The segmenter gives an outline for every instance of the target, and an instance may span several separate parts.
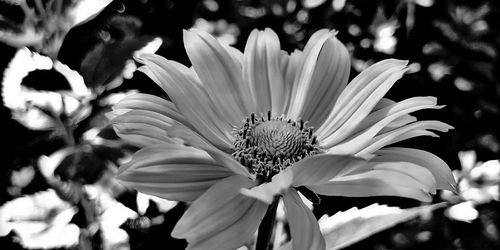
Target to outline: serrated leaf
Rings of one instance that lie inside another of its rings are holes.
[[[343,212],[339,212],[329,218],[326,214],[320,218],[318,222],[325,239],[328,250],[340,249],[367,238],[374,234],[390,228],[396,225],[410,220],[416,217],[427,213],[435,209],[443,207],[445,203],[430,205],[406,209],[401,209],[397,207],[391,207],[384,205],[374,204],[361,209],[353,208]]]

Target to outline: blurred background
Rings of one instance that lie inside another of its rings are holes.
[[[93,0],[0,0],[0,75],[2,83],[1,121],[0,214],[0,249],[184,249],[185,241],[169,238],[170,231],[186,208],[186,204],[162,200],[125,189],[114,178],[117,168],[138,149],[120,140],[112,130],[104,114],[127,93],[140,92],[169,97],[147,77],[135,70],[140,64],[134,60],[134,55],[141,52],[151,52],[190,65],[182,43],[182,30],[194,27],[209,32],[223,42],[242,50],[252,29],[270,27],[279,35],[283,51],[302,49],[310,36],[317,30],[324,28],[338,30],[338,40],[344,43],[351,55],[351,78],[375,62],[388,58],[408,59],[410,70],[388,93],[388,97],[397,101],[414,96],[436,96],[443,109],[417,112],[417,117],[444,121],[456,128],[438,138],[422,137],[409,140],[399,144],[429,151],[439,156],[448,163],[459,183],[459,194],[437,193],[433,202],[447,202],[424,216],[417,216],[380,231],[345,249],[500,249],[500,162],[500,63],[498,57],[500,41],[500,2],[483,0],[378,0],[131,0],[125,1]],[[321,197],[321,204],[314,204],[314,213],[318,218],[354,207],[364,207],[376,203],[407,208],[422,205],[417,201],[391,197],[363,198]]]

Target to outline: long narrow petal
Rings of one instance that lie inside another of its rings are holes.
[[[418,136],[427,135],[433,136],[436,134],[426,134],[427,130],[435,130],[441,132],[446,132],[450,129],[454,129],[450,125],[437,121],[419,121],[404,126],[400,128],[378,135],[371,140],[367,147],[356,153],[358,155],[370,154],[383,147],[397,142]]]
[[[165,144],[144,148],[135,153],[131,161],[119,168],[118,179],[127,186],[132,187],[142,192],[158,196],[166,199],[184,201],[191,201],[197,198],[214,184],[223,179],[234,174],[233,172],[215,162],[209,155],[202,151],[197,149],[176,144]]]
[[[376,111],[389,106],[395,104],[396,102],[388,98],[383,98],[379,100],[379,101],[374,107],[372,111],[372,114],[375,110]]]
[[[255,112],[264,114],[271,110],[274,117],[282,114],[284,110],[286,95],[284,95],[285,87],[285,82],[280,67],[281,53],[279,39],[277,35],[270,28],[263,31],[253,30],[248,39],[245,49],[243,61],[243,73],[245,82],[250,88],[252,94],[258,106]]]
[[[284,107],[283,113],[285,114],[289,113],[288,109],[289,109],[291,105],[292,93],[294,93],[294,88],[296,93],[297,86],[294,85],[296,74],[297,76],[297,70],[300,65],[300,60],[302,56],[302,51],[296,49],[292,53],[288,54],[287,52],[283,51],[282,52],[280,66],[281,64],[281,70],[284,77],[285,85],[283,95],[285,96]]]
[[[428,188],[414,178],[399,171],[376,170],[372,170],[363,173],[335,178],[326,184],[316,185],[308,185],[307,188],[318,194],[334,196],[362,197],[377,196],[397,196],[411,198],[427,202],[431,201],[431,197],[428,192]]]
[[[146,65],[140,69],[145,73],[167,92],[179,110],[189,122],[190,125],[195,128],[198,133],[204,137],[214,145],[223,150],[228,151],[232,148],[232,143],[233,137],[231,133],[232,126],[214,106],[204,89],[203,89],[191,70],[180,64],[156,55],[152,55],[142,54],[141,61]]]
[[[360,168],[366,169],[367,161],[363,159],[350,156],[330,155],[321,154],[309,157],[296,163],[274,176],[270,182],[259,185],[250,189],[242,189],[241,193],[247,196],[255,198],[267,203],[270,205],[276,195],[281,194],[291,186],[295,187],[311,185],[317,185],[326,183],[333,178],[347,174]]]
[[[309,121],[311,126],[318,127],[324,122],[340,94],[347,84],[350,71],[350,64],[349,53],[345,47],[335,36],[335,32],[328,32],[323,35],[318,43],[314,44],[310,50],[306,47],[302,61],[302,65],[296,79],[298,87],[296,99],[292,100],[292,107],[290,116],[295,118],[300,117],[304,120]]]
[[[403,126],[412,122],[418,121],[417,120],[417,118],[408,114],[399,117],[392,121],[383,128],[380,132],[380,133],[384,132]],[[396,102],[387,98],[382,98],[376,105],[373,109],[369,116],[373,115],[375,112],[379,110],[390,106],[395,104]],[[357,133],[363,125],[359,125],[357,130],[353,132],[353,134]],[[436,108],[441,108],[441,106],[436,106]],[[362,122],[365,123],[366,119]]]
[[[127,96],[119,102],[113,106],[113,110],[146,110],[156,112],[165,116],[171,118],[184,124],[188,125],[183,115],[179,113],[179,112],[173,103],[162,98],[153,95],[138,93]]]
[[[324,123],[318,128],[317,133],[318,139],[322,142],[322,146],[327,148],[336,144],[349,136],[356,127],[371,111],[379,101],[399,78],[404,74],[407,61],[388,59],[375,64],[362,72],[347,86],[337,100],[333,109]]]
[[[250,178],[251,176],[248,170],[242,165],[237,161],[236,162],[235,158],[225,152],[222,151],[214,147],[208,146],[203,148],[211,157],[222,165],[229,169],[235,173],[240,175],[245,176]]]
[[[203,149],[209,146],[209,143],[202,137],[182,124],[168,117],[153,111],[134,109],[111,119],[111,122],[119,135],[126,139],[131,135],[142,135],[150,133],[152,131],[158,131],[159,135],[158,139],[168,143],[174,142],[176,138],[183,140],[185,144]],[[135,129],[131,131],[130,126],[133,126]],[[142,146],[149,146],[147,145],[139,145]]]
[[[120,123],[118,124],[114,124],[113,127],[118,136],[130,143],[140,147],[145,147],[159,144],[168,143],[175,143],[175,138],[168,137],[166,131],[152,125],[147,124],[131,123]]]
[[[429,170],[419,165],[414,164],[410,162],[404,161],[399,162],[375,162],[372,168],[374,170],[381,170],[401,173],[411,177],[415,180],[421,184],[421,188],[426,192],[433,194],[437,193],[436,192],[436,180],[432,174]]]
[[[375,152],[377,156],[370,160],[372,161],[381,162],[404,161],[411,162],[427,169],[432,173],[436,180],[437,184],[437,188],[442,189],[453,191],[456,191],[456,182],[448,165],[441,159],[435,155],[429,152],[411,148],[391,147],[389,148],[384,148]]]
[[[336,146],[337,148],[341,147],[345,150],[348,150],[350,154],[357,152],[366,147],[379,132],[389,124],[397,119],[417,110],[433,108],[440,108],[440,106],[436,106],[436,98],[432,97],[413,97],[397,103],[395,103],[372,113],[363,120],[353,132],[354,135],[337,145]]]
[[[366,160],[350,156],[332,155],[322,154],[309,157],[296,163],[292,166],[284,170],[293,172],[293,185],[294,187],[317,184],[322,184],[337,176],[346,174],[368,163]]]
[[[325,29],[322,29],[315,32],[308,41],[302,53],[298,53],[294,52],[293,55],[299,56],[297,64],[290,68],[296,72],[290,72],[293,77],[292,88],[290,95],[291,98],[288,105],[287,114],[292,118],[298,118],[304,105],[306,93],[304,91],[310,82],[318,54],[321,50],[322,46],[331,35],[329,30]]]
[[[314,250],[321,250],[325,249],[325,241],[320,231],[318,223],[311,211],[302,201],[298,193],[294,189],[290,189],[283,197],[283,200],[286,211],[286,216],[290,226],[291,235],[292,239],[293,249]]]
[[[437,106],[437,98],[428,96],[430,97],[415,97],[409,98],[399,102],[395,102],[377,110],[369,114],[357,127],[353,132],[354,133],[362,132],[364,130],[369,129],[374,130],[378,132],[384,127],[388,125],[393,121],[406,115],[413,112],[424,109],[438,109],[444,106]]]
[[[184,43],[188,56],[195,70],[213,103],[216,110],[219,110],[226,120],[233,125],[239,124],[253,107],[254,102],[249,95],[249,87],[243,83],[241,67],[235,63],[232,55],[213,37],[209,33],[194,29],[189,31],[183,30]]]
[[[236,174],[248,177],[250,178],[251,176],[248,170],[230,155],[207,143],[195,133],[181,127],[174,126],[168,131],[173,134],[172,137],[160,138],[145,146],[149,146],[159,144],[166,147],[182,148],[183,150],[187,146],[191,146],[211,157],[217,164],[226,168]],[[155,134],[150,135],[151,131],[160,133],[154,129],[161,130],[156,127],[142,123],[128,123],[124,125],[132,124],[134,126],[135,130],[144,132],[148,139],[155,139]],[[118,132],[120,127],[125,124],[116,124],[115,126]],[[131,132],[133,136],[136,134]],[[148,129],[143,129],[144,126]],[[130,140],[131,138],[126,137]],[[180,138],[181,142],[178,138]]]
[[[267,205],[257,200],[240,195],[239,188],[248,188],[255,184],[251,180],[245,177],[236,175],[227,178],[214,185],[195,201],[191,205],[176,225],[172,232],[172,236],[179,238],[185,238],[188,242],[188,249],[236,249],[252,238],[267,209]]]

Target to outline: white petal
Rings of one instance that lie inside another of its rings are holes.
[[[362,72],[355,78],[351,82],[345,89],[338,98],[333,109],[325,122],[316,132],[318,139],[322,142],[322,146],[327,148],[336,144],[349,136],[356,127],[371,111],[379,101],[399,78],[404,74],[407,61],[388,59],[375,64]]]
[[[156,112],[170,118],[180,122],[186,125],[190,125],[186,121],[182,114],[180,114],[176,106],[171,102],[159,97],[153,95],[138,93],[127,96],[123,99],[113,106],[113,110],[127,110],[131,109],[138,110],[146,110]]]
[[[228,151],[232,148],[233,135],[231,134],[232,126],[219,111],[214,106],[205,90],[201,86],[198,79],[193,75],[191,70],[181,64],[167,60],[160,56],[148,54],[143,54],[141,58],[142,63],[146,64],[146,68],[140,69],[150,77],[167,92],[177,108],[184,116],[191,126],[195,128],[198,133],[204,137],[214,145],[221,149]]]
[[[289,189],[282,198],[286,209],[286,214],[290,227],[293,249],[316,250],[320,250],[325,249],[325,241],[320,231],[318,223],[311,211],[302,201],[297,192],[293,189]]]
[[[409,148],[392,147],[390,148],[384,148],[375,152],[376,156],[371,161],[381,162],[396,161],[404,161],[411,162],[418,165],[426,168],[432,173],[435,178],[437,182],[437,188],[444,189],[452,191],[456,191],[456,182],[448,165],[441,159],[435,155],[429,152],[421,150]]]
[[[417,121],[419,122],[412,123],[386,133],[378,135],[371,140],[367,147],[356,153],[358,155],[370,154],[383,147],[387,145],[411,138],[418,136],[426,135],[435,136],[435,134],[430,131],[430,135],[427,130],[434,130],[442,132],[447,132],[448,130],[454,128],[447,124],[437,121]]]
[[[343,175],[350,172],[367,163],[365,160],[350,156],[330,155],[322,154],[306,158],[296,163],[292,166],[284,170],[283,172],[288,171],[293,171],[293,186],[296,187],[306,185],[315,185],[325,183],[331,179],[339,175]]]
[[[172,235],[177,238],[185,238],[188,242],[188,249],[235,249],[242,245],[252,238],[266,211],[267,205],[259,201],[240,195],[238,190],[241,188],[248,188],[255,184],[249,179],[242,176],[232,176],[221,181],[213,186],[191,205],[179,221],[172,232]]]
[[[226,120],[233,125],[238,125],[245,116],[249,114],[253,101],[249,99],[248,85],[243,84],[242,73],[241,67],[236,63],[231,54],[213,37],[209,33],[194,29],[189,31],[183,30],[184,43],[187,53],[195,70],[213,103],[216,110],[220,111]]]
[[[117,124],[114,124],[113,127],[118,136],[130,143],[140,147],[145,147],[159,144],[168,143],[174,143],[176,139],[168,137],[166,131],[152,125],[147,124],[133,123],[121,123]]]
[[[167,199],[183,201],[191,201],[195,199],[213,185],[222,179],[235,174],[215,161],[205,152],[197,149],[176,144],[172,144],[168,145],[164,144],[145,148],[135,153],[131,161],[119,168],[118,176],[119,180],[127,186],[132,187],[142,192]]]
[[[412,112],[423,109],[434,108],[439,108],[436,104],[436,98],[430,97],[414,97],[385,107],[374,112],[369,115],[360,123],[356,129],[352,131],[353,135],[348,137],[346,140],[335,146],[337,148],[341,147],[345,150],[348,150],[347,154],[353,154],[368,146],[369,143],[371,143],[373,138],[385,127],[395,120]]]
[[[285,83],[280,68],[280,63],[281,55],[279,39],[277,35],[270,28],[264,31],[253,30],[248,39],[244,54],[243,63],[243,72],[245,83],[250,86],[250,90],[257,104],[257,108],[254,112],[266,114],[271,109],[273,116],[277,116],[283,114],[286,96],[283,95],[285,88]]]
[[[185,144],[199,148],[204,148],[209,147],[209,142],[195,132],[178,122],[168,117],[153,111],[135,109],[127,112],[125,114],[119,115],[111,119],[111,123],[112,123],[119,136],[123,136],[124,139],[130,138],[129,135],[147,135],[152,131],[157,131],[157,138],[153,137],[156,134],[152,134],[152,140],[157,139],[169,143],[173,143],[178,139],[183,140]],[[138,145],[141,146],[149,146],[147,145]]]
[[[326,39],[321,39],[309,52],[307,45],[302,59],[303,65],[296,80],[299,87],[297,94],[303,99],[295,99],[292,105],[297,104],[296,106],[292,106],[291,117],[302,117],[303,120],[309,121],[311,126],[318,127],[324,122],[340,94],[347,84],[350,70],[350,64],[349,53],[342,43],[336,38],[334,32],[328,32],[323,35]],[[302,103],[301,107],[297,106]]]
[[[400,172],[381,170],[373,170],[364,173],[335,178],[326,184],[318,185],[310,185],[306,187],[316,193],[324,195],[337,196],[359,197],[380,196],[398,196],[410,198],[428,202],[432,200],[422,183],[407,175]]]
[[[294,50],[290,55],[286,52],[282,51],[280,66],[281,64],[281,70],[284,77],[285,85],[283,95],[285,96],[284,107],[284,112],[285,114],[289,112],[288,109],[290,108],[292,96],[292,92],[296,92],[297,86],[294,85],[296,74],[297,76],[297,70],[300,65],[300,60],[302,56],[302,51],[298,50]]]

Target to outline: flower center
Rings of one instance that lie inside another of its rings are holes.
[[[243,126],[235,129],[236,139],[234,145],[235,152],[232,155],[242,164],[247,167],[250,172],[265,181],[269,181],[271,177],[285,168],[302,159],[319,151],[316,138],[313,134],[313,127],[306,127],[306,122],[300,120],[296,122],[292,120],[284,120],[283,117],[272,117],[269,111],[266,117],[256,118],[255,114],[253,114],[243,122]]]

